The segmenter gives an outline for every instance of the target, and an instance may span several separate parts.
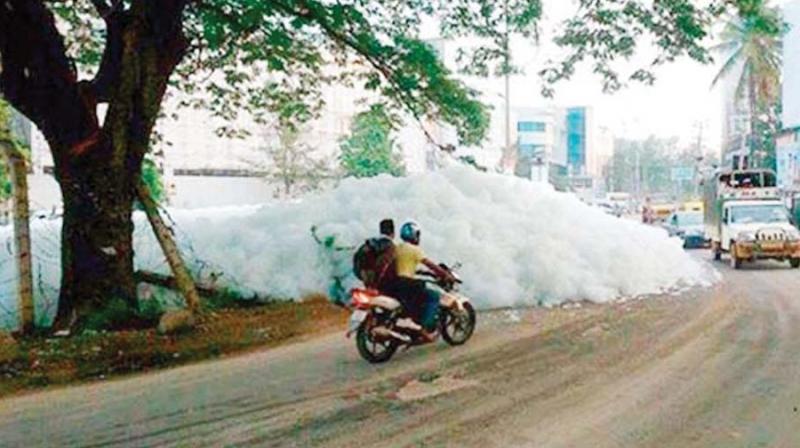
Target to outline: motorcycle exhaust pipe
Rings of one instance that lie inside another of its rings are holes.
[[[373,334],[380,337],[385,338],[392,338],[402,341],[400,342],[409,343],[413,341],[409,336],[396,332],[385,327],[378,327],[373,330]]]

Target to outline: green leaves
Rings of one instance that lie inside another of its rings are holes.
[[[295,127],[315,117],[324,105],[320,94],[325,84],[336,82],[354,84],[381,94],[392,113],[403,111],[418,121],[432,119],[455,126],[463,144],[477,144],[484,138],[489,122],[488,114],[477,98],[477,94],[456,81],[429,44],[416,38],[422,14],[434,14],[434,2],[417,0],[405,2],[352,0],[333,4],[310,0],[296,2],[280,1],[266,3],[241,0],[209,1],[197,5],[197,34],[210,41],[206,68],[226,71],[224,82],[215,79],[204,89],[209,96],[202,105],[211,108],[222,118],[232,121],[240,111],[247,111],[264,121],[269,115],[285,126]],[[251,71],[254,67],[263,74],[260,78],[230,75],[231,71]],[[186,84],[196,79],[196,70],[180,71]],[[457,22],[463,27],[466,23],[463,18]]]
[[[553,84],[572,75],[577,65],[585,61],[590,61],[594,72],[601,77],[604,91],[613,92],[623,87],[630,81],[652,83],[654,76],[652,71],[655,67],[672,61],[679,57],[686,56],[702,63],[710,62],[710,56],[705,46],[712,20],[724,10],[715,2],[702,6],[691,0],[665,0],[650,2],[603,0],[581,0],[581,9],[578,15],[566,21],[563,30],[554,41],[567,51],[566,57],[550,62],[539,74],[546,81],[542,91],[547,97],[553,94]],[[648,64],[634,69],[626,73],[620,73],[617,63],[631,58],[641,45],[654,45],[659,51],[658,56]]]
[[[9,104],[0,96],[0,151],[19,151],[26,159],[30,160],[30,149],[23,144],[19,140],[12,130],[11,122],[12,116],[12,110]],[[12,195],[12,191],[13,187],[11,182],[7,154],[0,154],[0,201],[8,200]]]
[[[10,128],[10,109],[7,103],[0,97],[0,151],[6,151],[6,145],[12,144],[12,138]],[[10,179],[9,167],[5,155],[0,155],[0,201],[4,201],[11,197],[12,191],[12,185]]]
[[[149,157],[145,157],[142,166],[142,180],[147,186],[152,198],[156,203],[162,203],[165,199],[165,194],[162,176],[155,162]]]
[[[393,176],[403,176],[405,172],[401,154],[395,140],[391,135],[396,119],[389,114],[384,105],[377,104],[371,107],[368,111],[358,114],[352,122],[350,135],[341,142],[341,148],[340,163],[346,174],[355,177],[370,177],[382,174],[389,174]]]
[[[234,123],[239,113],[246,112],[260,122],[275,120],[293,129],[316,116],[325,105],[322,93],[327,84],[340,83],[376,92],[391,113],[406,112],[418,121],[433,120],[454,126],[463,145],[478,145],[486,135],[490,118],[477,93],[467,88],[446,68],[430,42],[420,40],[422,24],[429,20],[438,23],[443,40],[469,37],[469,45],[458,49],[457,68],[465,73],[485,76],[516,71],[507,49],[512,35],[536,41],[543,11],[542,0],[270,0],[197,0],[190,2],[182,24],[191,48],[170,84],[190,94],[184,105],[206,108],[223,120]],[[736,10],[760,29],[774,29],[781,24],[758,13],[759,0],[713,0],[702,4],[692,0],[625,1],[617,0],[579,0],[580,8],[576,16],[566,21],[555,41],[567,51],[565,56],[550,63],[539,72],[545,82],[544,94],[552,94],[553,84],[572,75],[577,65],[586,62],[601,78],[604,90],[615,91],[631,81],[653,83],[653,67],[684,56],[706,63],[711,59],[705,44],[712,21],[727,10]],[[73,58],[87,74],[95,73],[101,57],[106,25],[89,3],[81,0],[65,0],[51,5],[60,18]],[[659,56],[648,65],[621,72],[616,61],[630,59],[643,43],[659,48]],[[133,0],[119,2],[123,14],[137,3]],[[227,128],[225,134],[237,134]]]

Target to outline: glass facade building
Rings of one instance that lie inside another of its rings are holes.
[[[571,169],[574,174],[584,173],[586,164],[587,132],[587,119],[586,108],[583,107],[567,108],[566,120],[567,142],[567,164]]]

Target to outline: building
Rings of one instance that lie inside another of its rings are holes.
[[[614,143],[614,136],[608,129],[597,126],[592,108],[583,106],[566,108],[550,106],[534,108],[514,108],[512,115],[515,123],[513,139],[517,147],[517,162],[515,170],[516,175],[538,181],[547,181],[555,185],[558,189],[574,191],[589,201],[594,196],[604,193],[606,168],[613,155]]]
[[[586,171],[587,150],[588,142],[592,136],[590,134],[592,129],[588,123],[591,119],[591,110],[585,107],[571,107],[566,110],[566,162],[567,172],[570,177],[585,175]]]
[[[153,152],[162,154],[158,161],[163,173],[170,205],[181,208],[193,208],[264,203],[273,200],[280,186],[263,178],[263,172],[270,168],[270,161],[266,148],[278,143],[279,136],[275,129],[265,125],[260,125],[243,113],[235,123],[215,117],[208,111],[189,108],[177,109],[178,97],[166,99],[164,109],[177,114],[169,114],[158,122],[157,131],[162,137],[161,142],[154,146]],[[371,94],[360,89],[339,85],[323,87],[322,94],[325,106],[319,117],[302,128],[300,142],[313,151],[314,157],[328,161],[330,166],[335,166],[340,139],[347,135],[353,117],[366,107],[363,100],[369,100]],[[32,173],[29,177],[31,205],[34,210],[58,208],[61,203],[60,189],[53,176],[53,160],[44,137],[24,119],[32,150]],[[407,167],[410,172],[424,171],[430,165],[431,143],[416,123],[410,123],[398,132],[397,139],[404,153]],[[447,131],[433,123],[425,123],[428,134],[437,141],[448,138]],[[250,134],[235,138],[220,135],[217,131],[223,126],[246,131]]]
[[[560,142],[560,137],[563,133],[563,123],[558,109],[552,108],[518,108],[514,110],[517,152],[517,159],[515,174],[521,177],[525,177],[535,181],[544,182],[549,181],[549,169],[555,148]]]
[[[587,174],[595,178],[605,178],[607,174],[607,168],[613,157],[614,149],[614,134],[606,127],[599,127],[592,133],[589,145],[590,150],[587,154],[587,159],[586,170]]]
[[[783,11],[784,20],[789,24],[789,31],[784,35],[783,46],[782,121],[783,129],[776,140],[776,161],[779,186],[786,190],[800,192],[800,72],[798,68],[800,64],[800,0],[794,0],[785,4]]]

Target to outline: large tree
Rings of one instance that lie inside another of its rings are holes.
[[[118,297],[135,308],[131,214],[142,165],[167,90],[182,90],[181,102],[193,103],[231,121],[241,109],[251,112],[257,120],[273,113],[288,121],[312,118],[321,103],[320,87],[329,82],[357,84],[377,92],[389,108],[401,109],[417,120],[432,118],[454,126],[463,144],[477,144],[486,135],[488,115],[475,93],[454,79],[428,44],[418,38],[422,22],[434,17],[446,38],[475,36],[461,62],[473,72],[506,72],[512,69],[506,51],[510,34],[533,39],[542,10],[538,0],[186,0],[0,0],[0,94],[36,124],[49,143],[64,201],[62,241],[62,282],[56,326],[79,324],[91,313]],[[733,0],[698,8],[691,0],[624,2],[612,0],[581,0],[579,14],[568,24],[558,42],[571,49],[566,60],[558,62],[544,73],[550,82],[570,75],[576,63],[588,58],[613,87],[616,75],[609,61],[632,54],[639,42],[653,42],[660,51],[658,64],[685,54],[702,61],[708,59],[702,44],[710,18]],[[632,79],[651,80],[646,67],[631,74]]]

